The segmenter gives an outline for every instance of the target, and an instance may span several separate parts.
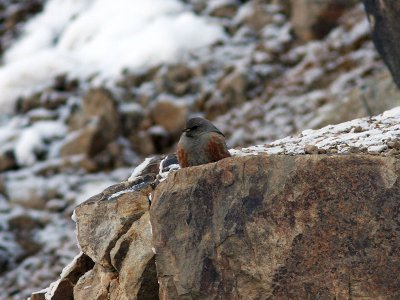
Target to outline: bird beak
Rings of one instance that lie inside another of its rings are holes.
[[[185,130],[184,128],[182,132],[189,132],[190,130],[190,128],[185,128]]]

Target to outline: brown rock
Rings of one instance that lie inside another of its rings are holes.
[[[19,98],[17,102],[16,107],[17,112],[25,113],[32,109],[40,107],[41,103],[40,99],[40,95],[41,94],[37,93],[30,96],[24,97]]]
[[[16,110],[19,112],[25,113],[34,109],[41,108],[52,110],[56,109],[60,106],[65,104],[68,98],[66,94],[62,93],[55,92],[51,89],[47,89],[43,91],[29,96],[18,98]]]
[[[32,295],[27,299],[30,300],[46,300],[45,297],[46,292],[44,291],[37,291],[39,292],[32,293]]]
[[[153,80],[155,75],[159,70],[160,66],[153,66],[155,67],[145,68],[141,69],[134,72],[135,73],[130,73],[128,70],[124,71],[123,78],[119,81],[117,82],[118,86],[129,89],[130,88],[134,87],[138,87],[144,83]]]
[[[93,269],[80,278],[74,289],[74,299],[116,299],[120,300],[137,299],[158,299],[158,286],[155,265],[154,255],[151,244],[152,240],[152,235],[148,209],[149,209],[148,194],[153,188],[148,188],[155,178],[155,169],[158,169],[159,158],[155,158],[149,164],[138,176],[134,181],[121,183],[108,188],[100,194],[90,199],[76,208],[76,215],[78,240],[83,251],[93,258],[96,263]],[[92,289],[86,289],[89,285]]]
[[[331,29],[335,27],[340,16],[348,9],[354,5],[357,1],[341,0],[329,0],[325,1],[313,0],[304,0],[300,1],[296,0],[291,0],[291,22],[294,32],[302,41],[307,41],[314,39],[321,39],[329,33]]]
[[[261,30],[264,26],[272,22],[273,20],[273,16],[274,14],[267,10],[264,2],[262,1],[252,1],[250,10],[249,11],[244,17],[242,21],[239,23],[243,23],[253,29],[257,31]]]
[[[60,279],[52,283],[48,289],[44,291],[33,293],[31,296],[31,300],[35,298],[32,297],[41,297],[47,295],[46,299],[51,300],[74,300],[73,290],[74,286],[77,282],[80,277],[93,268],[94,264],[92,260],[89,257],[82,253],[80,253],[66,269],[62,273]]]
[[[104,139],[110,141],[114,139],[118,134],[120,126],[119,120],[119,116],[116,103],[109,91],[99,88],[101,89],[95,89],[88,91],[83,100],[83,111],[87,118],[93,117],[99,119],[99,125],[101,125],[101,133]]]
[[[306,154],[318,154],[319,150],[317,146],[308,144],[309,145],[305,145],[304,150]]]
[[[83,102],[83,110],[84,114],[88,117],[97,117],[104,118],[105,122],[110,126],[111,131],[118,129],[118,116],[117,107],[115,101],[112,97],[111,93],[107,90],[100,88],[98,89],[89,90],[84,97]]]
[[[89,256],[92,260],[106,268],[114,269],[111,262],[110,253],[111,249],[114,248],[119,238],[127,232],[135,221],[139,220],[144,213],[149,210],[149,203],[146,196],[132,189],[133,183],[126,182],[116,186],[117,188],[109,188],[102,193],[93,197],[81,204],[75,209],[77,224],[77,238],[83,252]]]
[[[6,151],[2,153],[0,153],[0,172],[12,169],[16,167],[17,165],[14,153],[10,150],[11,151]]]
[[[151,115],[153,120],[155,124],[162,126],[167,132],[173,133],[182,129],[186,121],[187,113],[187,108],[183,106],[167,100],[160,100],[155,103],[151,110]]]
[[[14,233],[16,242],[17,242],[23,251],[19,258],[21,260],[36,253],[41,250],[43,246],[36,240],[33,233],[36,229],[43,228],[45,224],[37,219],[34,218],[28,215],[18,215],[8,220],[8,224],[10,229]]]
[[[311,156],[256,156],[228,158],[217,163],[180,170],[157,187],[150,212],[156,257],[161,299],[280,299],[339,298],[366,297],[374,299],[396,299],[400,297],[400,280],[397,275],[400,271],[400,232],[397,221],[398,217],[400,185],[400,163],[398,159],[365,155],[348,155],[334,156],[315,155]],[[232,173],[230,184],[224,184],[222,173]]]
[[[148,197],[159,169],[159,164],[162,157],[155,157],[129,182],[124,182],[112,186],[78,206],[75,210],[75,219],[77,223],[77,232],[79,245],[83,252],[63,271],[59,280],[51,284],[47,291],[47,297],[52,300],[81,299],[105,299],[118,300],[141,299],[158,299],[158,286],[154,255],[151,244],[152,236],[149,213],[149,202]]]
[[[71,267],[65,271],[61,274],[61,278],[55,282],[51,284],[49,288],[51,291],[51,295],[50,300],[66,300],[70,299],[73,300],[74,296],[73,292],[74,286],[80,277],[93,268],[94,262],[86,255],[81,252],[74,260]],[[35,295],[39,295],[42,293],[40,292],[32,294],[31,299]],[[46,294],[42,292],[43,296]]]
[[[245,74],[239,71],[235,70],[225,76],[220,80],[218,84],[218,88],[220,92],[220,95],[216,94],[211,99],[206,102],[205,107],[206,118],[212,119],[228,111],[229,109],[242,104],[246,101],[246,91],[248,83]]]
[[[64,157],[74,155],[82,154],[86,155],[90,157],[99,152],[109,141],[107,140],[98,139],[99,136],[101,136],[101,130],[95,122],[94,124],[89,125],[84,128],[73,133],[62,147],[60,151],[61,156]],[[106,130],[105,128],[102,129]]]
[[[182,96],[186,94],[194,91],[196,87],[192,80],[194,75],[194,71],[187,66],[183,64],[179,64],[170,66],[164,70],[160,71],[155,81],[156,87],[159,93],[163,93],[167,92],[177,96]]]
[[[113,283],[117,277],[117,273],[112,271],[108,270],[97,263],[94,268],[81,277],[73,289],[73,300],[104,300],[109,299],[111,300],[108,296],[111,290]]]
[[[138,221],[134,222],[132,226],[127,233],[120,237],[120,238],[110,253],[113,266],[117,270],[119,275],[118,286],[112,294],[111,299],[158,299],[158,285],[155,265],[154,254],[152,250],[152,237],[149,213],[147,211]],[[143,298],[139,297],[141,294]]]
[[[140,131],[135,134],[132,134],[129,138],[130,141],[132,145],[133,150],[139,154],[144,156],[148,156],[155,153],[156,152],[155,147],[153,140],[150,135],[147,131]]]
[[[227,2],[222,2],[221,5],[216,6],[211,9],[209,13],[211,16],[225,18],[230,18],[234,17],[237,11],[238,7],[237,2],[235,1],[225,1]]]
[[[119,134],[120,126],[119,115],[117,109],[116,104],[111,95],[106,89],[94,89],[88,91],[83,100],[83,106],[82,111],[76,111],[71,117],[68,123],[71,131],[74,131],[73,135],[64,145],[61,150],[61,155],[66,156],[79,154],[83,154],[92,157],[104,150]]]
[[[144,121],[145,115],[143,110],[140,106],[135,103],[136,104],[122,106],[121,116],[122,132],[125,136],[129,136],[129,135],[133,134],[140,129],[143,121]]]

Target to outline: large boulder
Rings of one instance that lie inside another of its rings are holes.
[[[33,294],[30,300],[37,299],[65,300],[70,299],[112,299],[116,300],[141,299],[158,299],[158,286],[154,255],[152,248],[152,235],[149,212],[149,196],[155,177],[154,171],[158,173],[159,158],[146,161],[146,165],[135,173],[131,180],[112,186],[78,206],[75,210],[73,218],[77,221],[77,239],[82,252],[70,265],[65,268],[59,279],[44,290]]]
[[[230,150],[233,157],[210,164],[179,170],[175,155],[147,159],[135,169],[128,181],[112,186],[78,206],[75,211],[78,241],[87,263],[78,265],[78,258],[62,272],[60,279],[44,291],[36,293],[32,299],[109,299],[113,300],[144,299],[263,299],[353,298],[399,299],[400,244],[399,213],[400,171],[399,107],[374,117],[356,120],[316,130],[307,130],[300,135],[279,140],[270,144]],[[25,229],[33,226],[23,220]]]
[[[60,152],[63,157],[78,154],[83,154],[89,157],[93,157],[106,149],[107,146],[117,138],[120,132],[120,119],[116,103],[109,91],[105,89],[100,88],[89,90],[83,98],[82,110],[78,110],[69,118],[69,128],[71,133],[62,146]]]
[[[379,1],[375,0],[363,0],[366,11],[372,30],[372,37],[375,45],[379,53],[389,68],[397,85],[400,87],[400,49],[399,45],[400,35],[400,24],[398,20],[400,13],[400,4],[398,1],[382,0]]]
[[[239,158],[228,158],[217,163],[180,170],[157,187],[151,209],[151,218],[161,299],[275,299],[340,298],[363,297],[376,299],[399,298],[400,246],[400,231],[398,225],[400,182],[400,161],[396,158],[357,155],[343,156],[309,155],[303,156],[258,155]]]

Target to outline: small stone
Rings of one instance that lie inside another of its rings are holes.
[[[376,145],[368,147],[368,153],[373,154],[378,154],[383,152],[388,149],[387,145]]]
[[[308,144],[309,145],[305,145],[304,150],[306,154],[318,154],[319,149],[318,148],[317,146]]]
[[[0,153],[0,172],[12,169],[16,167],[17,165],[14,153],[13,151],[5,151],[4,153]]]
[[[400,142],[396,140],[397,141],[391,141],[387,142],[387,145],[389,148],[393,148],[397,150],[400,150]]]
[[[351,146],[349,150],[350,153],[360,153],[360,151],[361,153],[360,148],[352,146]]]
[[[233,18],[235,15],[237,11],[238,7],[235,1],[224,1],[226,2],[221,2],[221,4],[212,8],[209,13],[211,16],[223,18]]]
[[[45,299],[46,290],[42,290],[44,291],[39,291],[31,294],[30,298],[28,299],[31,300],[45,300],[46,298]]]
[[[399,153],[399,150],[395,149],[391,149],[384,154],[387,156],[395,156],[399,155],[400,151]]]
[[[359,133],[364,131],[364,129],[360,126],[356,126],[354,129],[354,133]]]

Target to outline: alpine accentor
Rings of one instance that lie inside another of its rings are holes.
[[[177,155],[179,163],[182,168],[215,162],[224,158],[231,156],[227,149],[224,135],[208,120],[201,118],[192,118],[187,121],[185,129],[184,129],[178,144],[177,151]]]

